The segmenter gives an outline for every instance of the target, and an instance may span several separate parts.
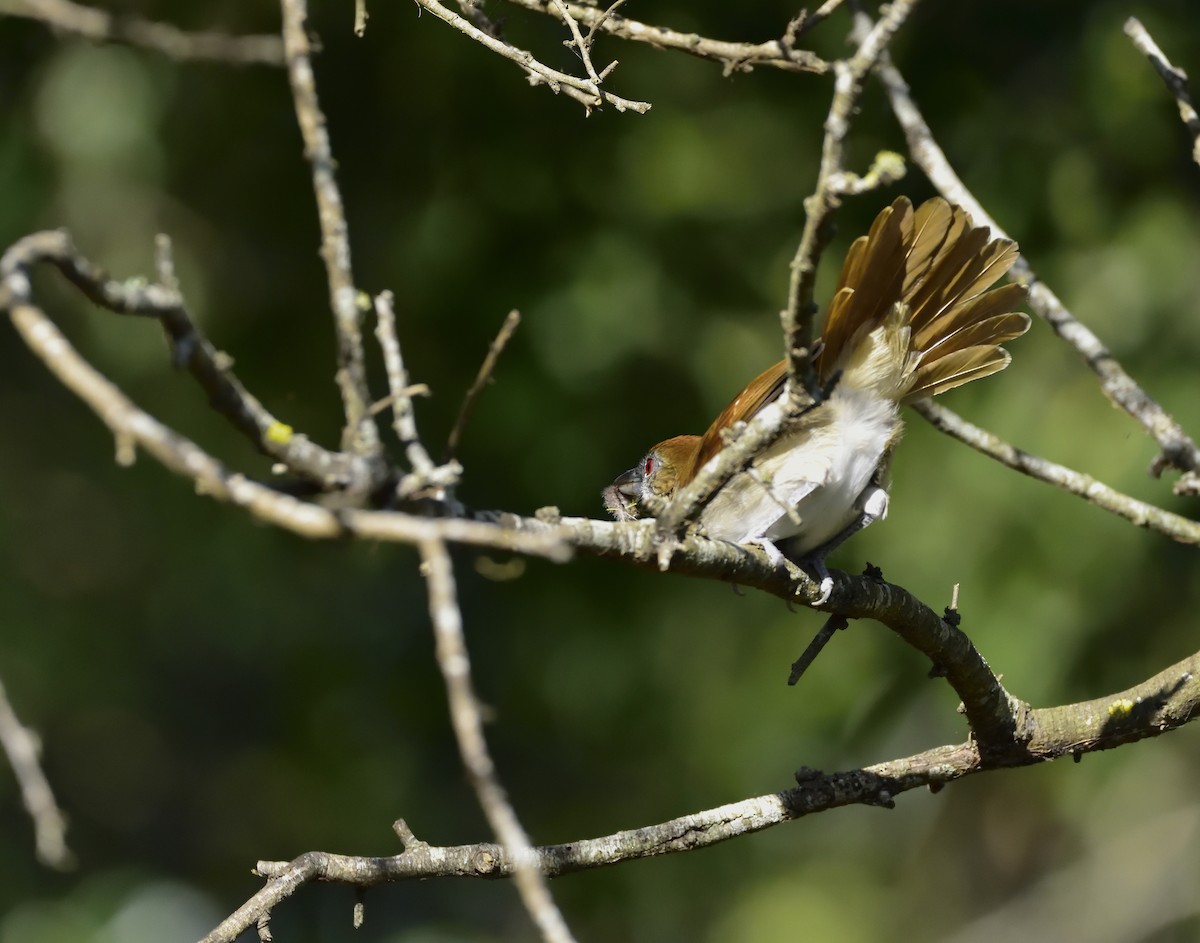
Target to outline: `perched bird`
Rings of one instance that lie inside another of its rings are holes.
[[[821,388],[833,390],[713,496],[698,516],[701,530],[709,538],[762,545],[771,559],[781,563],[781,552],[817,573],[824,603],[833,589],[823,558],[849,536],[887,514],[890,456],[903,430],[898,407],[1002,370],[1012,359],[999,345],[1023,334],[1031,324],[1027,314],[1011,311],[1025,300],[1025,288],[1015,283],[988,290],[1015,262],[1019,250],[1011,240],[990,239],[987,227],[972,227],[965,210],[936,197],[916,208],[903,196],[879,213],[868,234],[855,240],[847,254],[812,364]],[[634,519],[646,508],[650,515],[690,481],[724,447],[726,430],[750,419],[784,392],[788,363],[782,360],[751,381],[701,435],[680,435],[654,445],[638,465],[618,477],[603,493],[607,510],[620,520]]]

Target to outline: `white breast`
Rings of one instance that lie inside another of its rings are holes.
[[[753,472],[738,474],[715,496],[700,517],[706,534],[712,538],[743,542],[765,537],[774,540],[793,538],[788,549],[797,554],[817,548],[838,534],[862,512],[856,505],[900,428],[897,404],[873,391],[843,387],[836,388],[829,401],[806,416],[795,431],[787,434],[755,461]],[[785,510],[793,507],[799,516],[799,523]]]

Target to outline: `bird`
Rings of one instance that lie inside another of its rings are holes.
[[[834,585],[824,560],[844,540],[888,514],[891,455],[904,430],[899,407],[1001,371],[1012,356],[1000,345],[1024,334],[1031,324],[1027,314],[1014,310],[1025,301],[1026,288],[1015,282],[992,288],[1019,257],[1015,241],[992,237],[988,226],[974,226],[966,210],[937,196],[916,207],[902,195],[878,213],[868,233],[851,243],[811,361],[819,389],[827,391],[768,447],[723,485],[699,512],[698,532],[712,539],[759,545],[777,566],[786,556],[817,575],[820,606],[829,600]],[[736,395],[702,435],[678,435],[652,446],[636,466],[617,477],[602,493],[607,511],[620,521],[654,515],[718,453],[741,426],[785,393],[789,362],[785,359],[763,371]]]

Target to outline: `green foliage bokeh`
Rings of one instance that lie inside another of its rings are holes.
[[[312,849],[389,855],[398,815],[429,843],[475,842],[489,835],[457,762],[412,550],[302,541],[209,501],[147,459],[119,469],[106,430],[7,332],[0,351],[0,674],[22,719],[37,728],[81,867],[64,877],[38,869],[15,783],[0,769],[0,942],[193,940],[256,890],[250,866]],[[603,38],[596,58],[620,58],[612,89],[655,105],[647,116],[584,112],[411,5],[375,3],[365,39],[352,36],[348,4],[319,4],[317,78],[336,154],[360,287],[393,290],[410,374],[434,390],[417,408],[427,442],[438,448],[491,338],[510,307],[524,316],[463,446],[463,499],[473,506],[600,516],[599,490],[655,440],[702,427],[780,348],[777,314],[816,166],[830,80],[761,70],[725,78],[716,64]],[[783,681],[820,619],[759,595],[586,559],[565,567],[532,560],[508,583],[485,579],[472,552],[455,552],[469,642],[498,768],[527,829],[541,843],[604,834],[786,787],[795,767],[852,768],[964,737],[953,696],[897,638],[869,623],[842,632],[795,690]],[[907,794],[896,810],[846,809],[705,850],[564,878],[552,888],[581,940],[972,939],[1199,939],[1195,730],[1169,737],[1069,764],[977,777],[935,795]],[[0,20],[0,246],[36,229],[66,226],[89,257],[121,277],[150,273],[155,232],[170,233],[191,311],[248,385],[282,420],[331,445],[339,432],[332,335],[310,182],[282,70],[173,63],[144,50],[93,47],[12,17]],[[1200,74],[1200,30],[1187,1],[975,5],[928,0],[892,48],[952,162],[1058,293],[1162,403],[1195,433],[1200,334],[1200,169],[1162,82],[1120,32],[1125,15],[1140,15],[1176,63]],[[1120,690],[1196,649],[1194,553],[994,464],[913,420],[897,456],[891,517],[841,548],[832,563],[855,570],[867,560],[935,606],[959,583],[964,627],[1015,694],[1043,706]],[[1079,360],[1037,323],[1003,375],[949,395],[947,403],[1016,444],[1185,515],[1197,508],[1146,475],[1154,443],[1106,402]],[[372,891],[364,930],[350,931],[350,891],[313,886],[289,900],[275,920],[276,939],[412,942],[533,939],[511,886],[444,880]],[[265,477],[270,469],[170,366],[158,326],[93,310],[47,274],[40,297],[80,350],[142,405],[235,466]],[[757,41],[780,34],[794,7],[644,2],[624,14],[707,35]],[[271,4],[144,2],[120,8],[191,27],[265,33],[278,25]],[[904,142],[877,87],[868,91],[849,146],[854,168]],[[819,283],[827,290],[846,244],[895,193],[932,194],[915,169],[892,191],[848,201]],[[576,67],[552,21],[504,9],[509,36],[564,70]],[[822,55],[841,55],[848,22],[842,12],[810,36]]]

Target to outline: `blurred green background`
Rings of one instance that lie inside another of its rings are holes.
[[[207,501],[148,459],[121,470],[108,432],[7,331],[0,358],[0,672],[20,716],[37,729],[81,866],[66,876],[39,869],[11,773],[0,768],[0,943],[194,940],[256,890],[252,863],[318,849],[366,855],[399,850],[389,824],[400,815],[429,843],[477,842],[489,834],[457,763],[412,550],[306,542]],[[585,114],[410,4],[373,3],[366,39],[351,35],[351,4],[316,4],[317,74],[339,165],[360,286],[394,291],[410,373],[435,391],[417,407],[426,440],[439,447],[490,339],[512,306],[525,316],[465,441],[462,498],[473,506],[600,516],[599,490],[659,438],[696,431],[780,349],[777,316],[815,167],[831,80],[764,70],[723,78],[719,65],[601,38],[596,60],[621,59],[611,88],[655,104],[649,115]],[[475,553],[455,553],[478,689],[495,714],[489,733],[500,772],[533,839],[553,843],[628,828],[786,787],[795,767],[851,768],[964,738],[952,691],[887,630],[865,622],[840,635],[795,690],[783,681],[820,619],[766,596],[586,559],[565,567],[532,560],[508,583],[483,578]],[[1200,729],[1068,763],[977,777],[936,794],[907,794],[894,811],[843,809],[703,851],[562,878],[552,888],[581,940],[703,941],[1062,938],[1116,940],[1200,940]],[[23,20],[0,18],[0,245],[38,228],[67,226],[85,253],[121,277],[151,272],[153,234],[169,232],[192,311],[253,391],[283,420],[331,445],[339,429],[331,328],[310,183],[282,70],[174,63],[147,51],[93,47]],[[1120,31],[1125,15],[1139,14],[1177,64],[1200,74],[1200,28],[1190,1],[961,4],[928,0],[892,48],[952,162],[1062,297],[1167,408],[1200,433],[1200,190],[1186,135],[1158,78]],[[913,420],[897,457],[891,517],[839,550],[832,563],[857,571],[868,559],[935,607],[960,583],[964,627],[1014,693],[1042,707],[1120,690],[1197,649],[1195,553],[993,464]],[[1146,475],[1154,444],[1106,402],[1076,357],[1036,323],[1005,374],[948,395],[947,404],[1018,444],[1183,514],[1198,509]],[[350,889],[304,888],[274,918],[277,940],[520,941],[535,936],[509,884],[450,880],[377,889],[368,896],[365,928],[350,930]],[[40,298],[85,355],[156,415],[252,475],[268,468],[169,364],[158,326],[95,311],[44,273]],[[780,35],[795,6],[640,0],[623,13],[715,37],[758,41]],[[124,1],[111,6],[195,28],[272,32],[279,13],[270,3]],[[896,188],[849,202],[819,284],[826,296],[846,245],[895,194],[932,194],[916,170]],[[871,88],[854,129],[851,166],[904,144],[881,93]],[[576,68],[553,22],[488,0],[515,40],[561,68]],[[842,12],[810,36],[819,53],[841,55],[849,23]]]

